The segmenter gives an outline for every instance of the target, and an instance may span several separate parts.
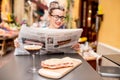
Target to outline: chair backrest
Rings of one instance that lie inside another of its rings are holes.
[[[114,78],[120,78],[120,67],[112,66],[103,66],[101,65],[103,64],[99,65],[100,62],[99,62],[102,57],[102,55],[99,55],[96,60],[96,66],[97,68],[96,69],[98,73],[102,76],[107,77],[114,77],[112,78],[116,77]],[[103,60],[102,59],[102,61],[103,61]]]
[[[102,59],[102,55],[100,54],[99,54],[96,59],[96,70],[99,74],[100,68],[101,62],[100,62]],[[100,60],[100,59],[101,59],[101,60]]]

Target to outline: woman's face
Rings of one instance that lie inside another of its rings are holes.
[[[52,10],[52,12],[50,16],[49,14],[50,22],[50,26],[48,27],[52,28],[56,28],[57,29],[61,27],[64,23],[65,16],[65,12],[59,9],[56,9]]]

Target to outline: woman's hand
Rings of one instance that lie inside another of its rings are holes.
[[[71,46],[73,47],[70,47],[77,51],[81,50],[80,49],[80,45],[81,44],[77,43]]]
[[[18,43],[18,39],[17,37],[14,41],[14,45],[16,48],[20,46],[19,41]]]

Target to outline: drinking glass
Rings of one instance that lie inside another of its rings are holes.
[[[37,69],[35,66],[35,54],[40,51],[40,49],[43,47],[40,45],[36,45],[32,44],[34,45],[24,45],[24,49],[28,51],[32,56],[32,69],[31,67],[30,72],[34,73],[38,70]]]

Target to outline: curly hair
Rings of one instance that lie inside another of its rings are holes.
[[[58,4],[60,3],[56,1],[52,1],[54,2],[51,2],[49,6],[48,12],[51,16],[52,11],[56,9],[58,9],[64,11],[65,11],[64,7]]]

